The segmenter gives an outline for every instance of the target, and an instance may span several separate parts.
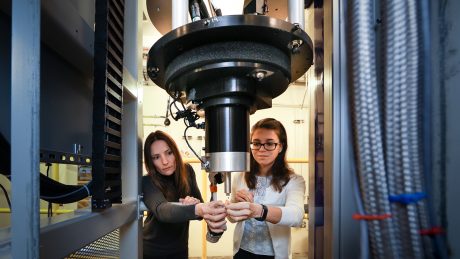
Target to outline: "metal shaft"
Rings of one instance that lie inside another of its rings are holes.
[[[173,30],[179,27],[188,23],[188,0],[172,0],[172,28]]]
[[[231,172],[225,172],[224,174],[223,172],[224,178],[224,191],[227,196],[230,196],[231,192]]]
[[[304,1],[302,0],[289,0],[288,3],[288,21],[291,23],[298,23],[301,28],[304,29],[304,23],[305,25],[304,16]]]

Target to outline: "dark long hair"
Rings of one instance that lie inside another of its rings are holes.
[[[282,145],[282,149],[275,159],[273,166],[270,169],[268,173],[272,176],[271,185],[273,185],[274,189],[281,193],[283,187],[288,183],[290,179],[290,175],[294,173],[292,169],[288,165],[285,157],[288,146],[287,139],[287,134],[285,129],[282,123],[272,118],[266,118],[257,122],[251,129],[251,142],[254,132],[258,129],[263,129],[274,130],[278,137],[281,145]],[[259,165],[254,158],[251,151],[250,159],[250,163],[251,167],[250,172],[245,172],[245,179],[246,183],[250,189],[254,189],[256,186],[256,175],[259,171]]]
[[[144,147],[144,156],[145,166],[149,176],[151,177],[153,183],[158,187],[168,200],[175,197],[174,196],[175,191],[180,197],[184,197],[190,194],[190,185],[187,174],[186,167],[183,161],[176,143],[169,135],[162,131],[157,130],[157,131],[150,133],[145,142]],[[156,169],[152,161],[151,146],[154,142],[160,140],[164,140],[175,156],[176,165],[176,169],[174,173],[174,179],[176,190],[170,190],[166,187],[166,183],[161,177],[160,173]]]

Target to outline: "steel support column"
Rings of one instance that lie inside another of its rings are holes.
[[[12,258],[38,258],[39,248],[39,164],[40,94],[40,0],[14,0],[12,4],[12,40],[11,71],[11,161],[12,183],[12,233]]]

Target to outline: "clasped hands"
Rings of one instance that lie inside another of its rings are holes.
[[[200,203],[200,200],[189,196],[179,200],[182,204],[189,205],[196,204],[195,209],[195,214],[205,219],[210,230],[215,233],[222,233],[227,229],[226,224],[226,217],[232,222],[242,221],[251,218],[259,217],[262,212],[262,208],[260,204],[253,203],[254,199],[253,194],[247,190],[238,190],[235,196],[236,202],[234,203],[227,201],[225,203],[221,201],[215,201],[204,203]]]

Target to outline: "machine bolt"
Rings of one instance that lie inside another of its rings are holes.
[[[291,32],[293,32],[297,31],[301,29],[300,25],[298,23],[294,23],[294,26],[291,30]]]
[[[291,51],[292,54],[295,54],[300,52],[300,47],[302,44],[303,43],[302,40],[292,40],[288,45],[288,47]]]
[[[148,70],[149,75],[153,78],[156,78],[158,76],[159,68],[157,67],[149,67]]]
[[[265,73],[261,71],[260,71],[255,74],[255,78],[259,81],[263,80],[265,77]]]

